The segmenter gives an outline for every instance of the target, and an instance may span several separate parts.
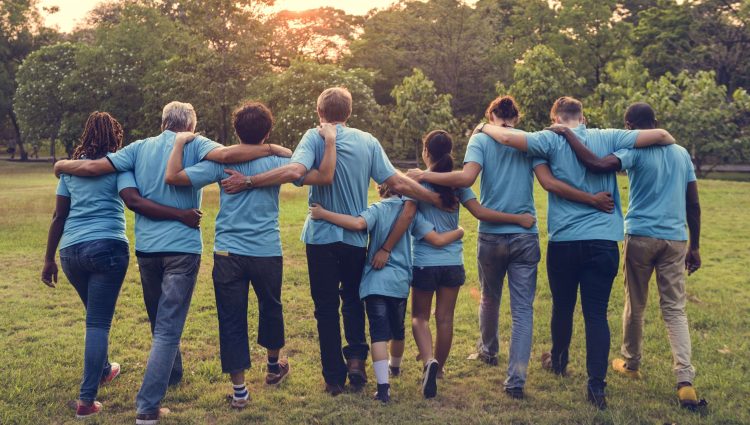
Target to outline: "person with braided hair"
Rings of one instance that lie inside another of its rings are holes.
[[[130,209],[142,214],[157,218],[177,220],[191,227],[198,227],[201,212],[194,210],[183,210],[159,205],[141,197],[131,171],[98,177],[84,178],[63,174],[58,184],[56,207],[49,233],[44,266],[40,277],[47,286],[55,287],[58,279],[58,269],[55,259],[55,252],[60,244],[60,257],[64,273],[77,292],[86,309],[86,333],[84,355],[84,368],[76,414],[78,419],[99,413],[102,405],[95,400],[99,386],[110,382],[120,374],[120,364],[108,361],[108,335],[117,299],[129,262],[128,240],[125,233],[124,200]],[[90,162],[120,149],[124,132],[119,122],[106,112],[93,112],[88,118],[80,143],[74,150],[73,157],[75,161]]]

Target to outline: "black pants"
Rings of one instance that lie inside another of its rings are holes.
[[[613,281],[617,274],[619,261],[619,252],[617,243],[613,241],[595,240],[566,242],[552,242],[548,243],[547,262],[547,269],[553,304],[551,323],[552,345],[552,363],[555,370],[562,371],[566,368],[573,327],[573,317],[579,286],[586,333],[587,370],[589,379],[589,385],[593,388],[604,388],[610,347],[610,331],[607,318],[607,312]]]
[[[344,359],[367,359],[368,347],[365,335],[365,320],[364,307],[359,295],[359,288],[366,257],[366,248],[353,246],[339,242],[330,244],[317,245],[307,244],[306,249],[311,292],[315,308],[321,355],[321,362],[325,381],[330,384],[341,385],[345,383],[347,371]],[[342,349],[341,333],[339,311],[340,305],[344,324],[344,334],[348,345]]]
[[[267,349],[274,350],[281,348],[285,345],[283,312],[281,298],[283,267],[282,257],[256,257],[236,255],[224,255],[214,254],[213,278],[219,326],[221,364],[223,373],[235,373],[248,369],[251,365],[248,335],[248,302],[249,288],[251,283],[258,300],[259,318],[257,343]]]

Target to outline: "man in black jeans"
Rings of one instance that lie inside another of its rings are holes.
[[[362,389],[367,380],[364,365],[369,350],[365,335],[365,312],[358,292],[366,257],[367,235],[363,232],[352,232],[321,220],[313,220],[308,216],[303,229],[302,238],[306,245],[311,294],[314,302],[321,354],[321,362],[327,392],[333,395],[341,394],[348,375],[351,386]],[[367,195],[371,178],[379,183],[387,182],[396,192],[427,202],[439,204],[439,196],[399,173],[391,165],[380,143],[371,134],[345,126],[352,109],[351,95],[346,89],[337,87],[324,90],[317,100],[317,110],[321,124],[333,124],[336,128],[336,164],[333,183],[328,185],[314,185],[310,187],[309,204],[316,203],[333,212],[357,216],[367,208]],[[325,143],[317,129],[311,129],[304,134],[292,157],[289,165],[252,176],[234,175],[221,183],[228,193],[256,187],[273,186],[288,182],[300,183],[310,170],[319,168],[323,158]],[[344,334],[348,345],[342,349],[339,307],[343,316]],[[377,255],[379,262],[388,257],[387,250],[381,250]]]
[[[618,241],[622,241],[624,236],[623,217],[615,173],[597,175],[587,172],[563,137],[551,131],[528,133],[514,132],[495,125],[486,125],[480,130],[499,142],[527,152],[535,158],[533,164],[538,177],[545,167],[558,179],[584,192],[593,193],[610,192],[614,203],[614,213],[605,213],[581,202],[574,202],[575,198],[551,190],[542,182],[549,191],[547,271],[553,302],[551,326],[552,346],[551,352],[542,355],[544,368],[561,375],[566,374],[573,324],[573,316],[579,287],[586,331],[588,385],[586,398],[600,410],[606,407],[605,387],[610,345],[610,333],[607,317],[607,310],[613,281],[617,274],[619,262]],[[643,130],[586,129],[581,102],[568,96],[556,100],[550,115],[558,125],[570,128],[595,155],[602,157],[622,149],[639,148],[659,144],[671,144],[675,141],[668,132],[659,129]]]

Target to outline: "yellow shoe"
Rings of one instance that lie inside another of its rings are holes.
[[[633,379],[641,379],[641,374],[639,370],[633,370],[628,368],[626,362],[622,359],[616,359],[612,361],[612,366],[613,370],[626,377]]]

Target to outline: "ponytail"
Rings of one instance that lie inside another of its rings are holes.
[[[520,112],[516,101],[512,96],[506,95],[497,98],[490,103],[485,113],[485,118],[489,121],[491,121],[493,115],[500,119],[508,121],[512,121],[520,119]]]
[[[429,133],[424,137],[423,142],[425,148],[431,160],[432,164],[430,167],[430,171],[443,173],[452,171],[454,168],[454,161],[452,154],[453,141],[447,132],[440,130],[436,130]],[[440,197],[442,205],[446,208],[454,208],[458,202],[453,188],[439,185],[432,185]]]

